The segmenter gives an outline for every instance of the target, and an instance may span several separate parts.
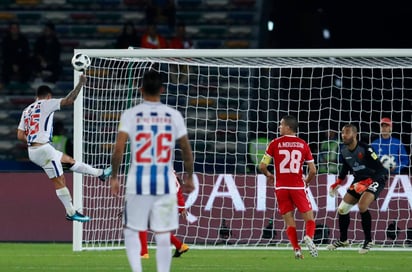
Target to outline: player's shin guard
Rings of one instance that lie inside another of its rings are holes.
[[[288,237],[292,245],[293,249],[300,249],[299,243],[297,239],[297,236],[296,227],[288,226],[286,232]]]
[[[362,226],[364,233],[365,237],[365,241],[372,241],[371,236],[371,216],[369,210],[366,211],[359,214],[361,214],[361,220]]]
[[[157,272],[158,271],[170,271],[171,262],[172,258],[172,254],[170,248],[170,232],[164,232],[162,233],[156,233],[155,236],[157,246],[156,251]]]
[[[142,270],[141,259],[140,255],[141,247],[138,231],[135,231],[128,228],[124,228],[124,235],[126,251],[130,266],[131,266],[133,272],[141,272]]]
[[[314,220],[308,220],[306,223],[306,235],[308,235],[312,240],[313,238],[315,233],[316,225]]]

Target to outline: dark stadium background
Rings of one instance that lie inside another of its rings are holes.
[[[262,18],[267,18],[274,21],[274,31],[262,36],[264,46],[270,48],[397,48],[412,48],[412,39],[410,34],[412,7],[407,1],[376,1],[366,0],[330,1],[326,0],[308,1],[297,0],[279,1],[272,1],[266,0]],[[330,39],[324,39],[322,32],[325,28],[330,31]]]

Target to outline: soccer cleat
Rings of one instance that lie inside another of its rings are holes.
[[[359,252],[358,250],[359,254],[364,254],[368,253],[370,249],[373,244],[371,241],[365,241],[362,246],[359,250]]]
[[[149,259],[149,254],[147,253],[143,255],[141,255],[141,259]]]
[[[177,248],[173,256],[174,257],[180,257],[181,255],[189,250],[189,246],[186,244],[182,244],[182,245],[178,250]]]
[[[87,222],[91,220],[91,218],[80,213],[76,211],[74,215],[70,216],[71,215],[66,214],[66,220],[70,221],[74,221],[83,222],[81,223]]]
[[[334,242],[326,247],[329,250],[334,250],[340,247],[347,247],[349,246],[349,242],[348,240],[341,242],[343,241],[338,240]]]
[[[295,259],[298,259],[296,260],[300,259],[304,259],[304,258],[303,254],[302,254],[300,249],[295,249],[295,253],[294,251],[295,255]]]
[[[309,236],[305,235],[304,240],[305,243],[312,257],[318,257],[318,251],[316,246],[313,241]]]
[[[98,177],[103,183],[104,181],[105,183],[106,179],[107,181],[112,172],[112,168],[111,166],[103,170],[103,173]]]

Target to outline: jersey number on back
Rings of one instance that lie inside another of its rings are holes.
[[[282,173],[299,173],[299,172],[301,168],[301,164],[302,154],[300,150],[291,150],[293,151],[287,150],[282,150],[284,149],[280,150],[279,149],[279,154],[284,156],[283,160],[280,162],[279,167],[279,172]]]
[[[162,133],[158,134],[153,137],[153,134],[149,132],[142,132],[137,134],[135,139],[138,144],[138,148],[136,152],[135,157],[137,163],[168,163],[171,159],[171,151],[172,133]]]
[[[30,116],[25,119],[26,135],[29,143],[35,140],[36,137],[39,130],[39,126],[40,114],[38,113],[31,113]]]

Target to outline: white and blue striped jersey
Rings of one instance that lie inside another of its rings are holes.
[[[176,140],[187,134],[187,129],[183,117],[180,112],[165,105],[159,102],[152,102],[144,101],[144,102],[132,108],[127,110],[122,114],[119,126],[119,130],[128,134],[130,143],[130,163],[126,186],[126,194],[151,195],[177,194],[175,176],[173,172],[173,158]]]
[[[55,111],[60,110],[61,98],[59,99],[49,99],[37,100],[24,109],[17,129],[24,131],[27,137],[27,142],[29,146],[33,143],[46,143],[51,142],[52,138],[53,126],[53,119]]]

